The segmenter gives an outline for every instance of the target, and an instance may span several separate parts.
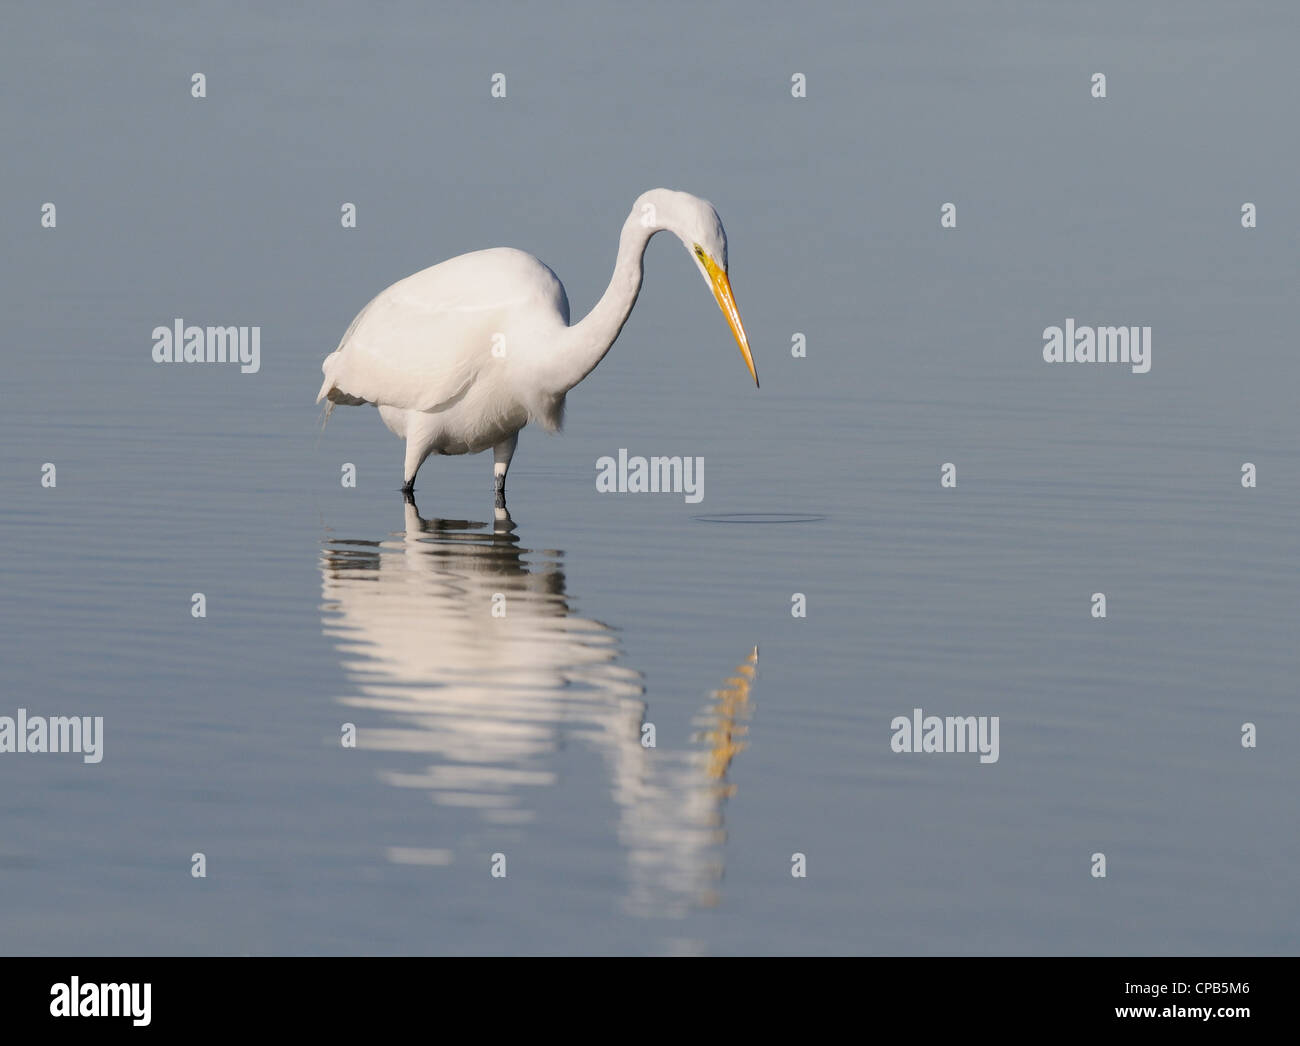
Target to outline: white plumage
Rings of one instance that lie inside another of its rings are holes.
[[[547,266],[531,255],[509,247],[480,251],[450,259],[397,282],[379,294],[354,319],[338,347],[322,364],[324,379],[317,399],[345,405],[374,404],[388,428],[407,442],[403,489],[410,493],[418,469],[429,454],[462,454],[494,449],[497,491],[503,496],[505,478],[520,428],[533,421],[552,431],[561,427],[566,394],[599,363],[619,334],[640,290],[644,249],[651,235],[665,228],[684,242],[728,319],[751,373],[757,380],[746,337],[729,287],[725,233],[711,205],[695,196],[659,189],[641,195],[624,225],[614,274],[602,299],[580,323],[571,326],[568,299],[561,282]]]

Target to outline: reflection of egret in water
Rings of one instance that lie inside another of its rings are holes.
[[[660,751],[657,774],[640,782],[641,788],[633,800],[623,806],[622,838],[628,847],[632,866],[630,906],[643,911],[680,910],[689,903],[712,904],[718,899],[713,884],[722,875],[723,803],[736,789],[725,778],[733,759],[743,748],[751,687],[756,673],[758,653],[756,646],[719,690],[714,691],[695,723],[699,727],[693,748],[678,752]]]
[[[527,792],[555,783],[548,756],[567,739],[578,738],[603,755],[618,813],[618,837],[628,851],[631,907],[656,912],[680,912],[693,903],[710,903],[721,868],[722,803],[732,792],[724,777],[743,736],[757,649],[711,697],[692,747],[679,751],[642,747],[644,707],[640,674],[618,663],[621,652],[613,629],[572,613],[559,552],[523,549],[507,511],[498,507],[494,525],[423,519],[408,498],[405,532],[385,541],[329,539],[322,555],[323,629],[338,651],[353,691],[342,703],[376,713],[381,725],[359,729],[359,747],[423,755],[430,761],[422,772],[386,772],[385,779],[394,786],[425,789],[439,806],[469,808],[488,825],[520,824],[534,819]],[[440,839],[438,847],[404,846],[389,850],[392,861],[440,865],[456,859],[457,839]]]

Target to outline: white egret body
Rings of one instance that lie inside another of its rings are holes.
[[[496,489],[501,496],[519,430],[531,420],[554,432],[561,427],[566,394],[595,368],[616,340],[640,292],[644,250],[650,238],[661,229],[674,233],[685,245],[723,310],[756,385],[756,371],[728,279],[726,235],[711,204],[685,193],[656,188],[639,197],[623,227],[613,276],[602,298],[584,319],[570,326],[568,296],[556,275],[534,255],[502,247],[466,254],[427,268],[392,285],[371,301],[353,321],[339,345],[321,364],[325,377],[317,399],[347,405],[374,404],[388,428],[406,441],[403,490],[411,492],[418,469],[429,454],[462,454],[494,449]]]

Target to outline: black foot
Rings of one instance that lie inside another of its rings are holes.
[[[516,524],[505,505],[504,498],[499,496],[496,500],[493,528],[494,533],[500,535],[511,534],[517,529]]]

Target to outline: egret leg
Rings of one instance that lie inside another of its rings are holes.
[[[495,490],[498,507],[504,507],[505,487],[506,477],[511,460],[517,444],[518,434],[517,431],[494,446],[494,470]]]
[[[418,434],[408,434],[404,466],[404,484],[401,491],[405,494],[410,494],[414,489],[414,482],[419,469],[430,451]]]
[[[403,486],[401,488],[401,493],[409,499],[413,493],[415,475],[419,467],[418,461],[413,467],[410,463],[410,455],[408,449],[407,464],[404,470],[405,477]]]

